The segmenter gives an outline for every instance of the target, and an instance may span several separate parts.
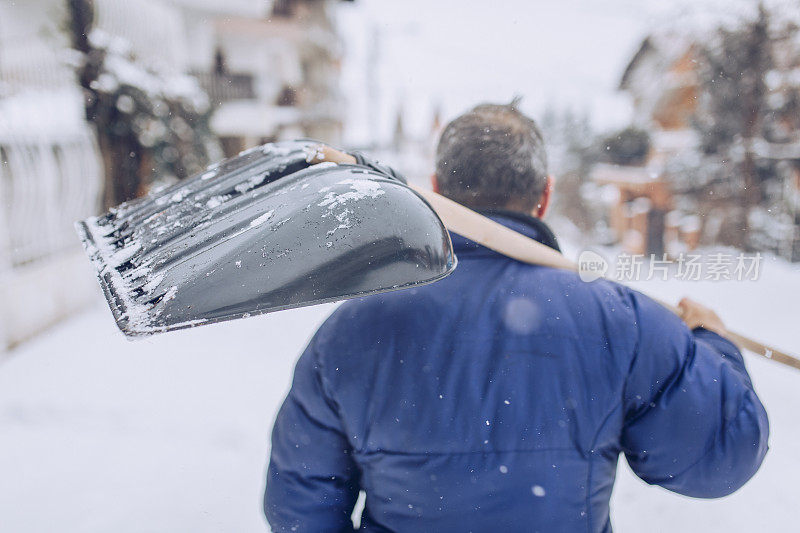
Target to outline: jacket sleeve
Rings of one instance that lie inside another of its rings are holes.
[[[385,175],[389,178],[394,179],[402,183],[407,184],[407,179],[399,172],[393,168],[378,161],[368,157],[361,152],[355,151],[348,153],[356,159],[357,164],[367,167],[375,171]]]
[[[352,450],[346,438],[334,403],[326,393],[314,340],[300,358],[296,366],[292,387],[279,412],[273,429],[271,454],[264,500],[264,513],[274,531],[344,531],[353,529],[350,519],[358,494],[358,470],[352,458]]]
[[[679,318],[645,296],[631,291],[632,304],[638,325],[638,347],[630,368],[623,401],[625,418],[622,440],[623,450],[632,469],[642,480],[688,496],[710,498],[725,496],[737,490],[756,473],[766,453],[769,430],[767,415],[753,388],[741,354],[731,342],[712,332],[698,327],[692,333]]]

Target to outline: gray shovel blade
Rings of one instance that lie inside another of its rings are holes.
[[[261,146],[162,192],[121,205],[104,215],[76,223],[77,231],[94,266],[118,327],[128,336],[141,336],[286,309],[411,287],[436,281],[454,271],[456,261],[448,233],[431,207],[409,187],[363,166],[325,163],[308,167],[304,150],[309,143],[294,142]]]

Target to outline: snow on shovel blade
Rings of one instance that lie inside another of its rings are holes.
[[[447,231],[431,207],[407,186],[363,166],[326,163],[308,166],[305,151],[311,143],[295,142],[263,145],[165,190],[121,205],[106,214],[76,223],[77,231],[94,266],[118,327],[128,336],[140,336],[280,310],[355,297],[435,282],[453,271],[456,261]]]

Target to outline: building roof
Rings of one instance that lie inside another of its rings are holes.
[[[269,106],[257,101],[240,100],[223,103],[211,117],[211,127],[215,133],[221,136],[248,137],[270,137],[281,127],[296,124],[302,119],[301,113],[298,109],[290,107]]]
[[[619,90],[628,90],[635,72],[648,57],[653,57],[666,68],[686,54],[694,44],[689,35],[675,31],[667,31],[662,33],[653,33],[644,39],[626,67],[620,80]]]
[[[648,166],[638,166],[618,165],[606,163],[598,163],[593,168],[591,174],[592,180],[600,184],[617,184],[621,183],[638,184],[644,184],[655,183],[661,180],[661,170]]]
[[[761,139],[755,139],[753,145],[754,152],[757,156],[765,159],[780,160],[800,160],[800,142],[780,143],[771,143]]]
[[[273,0],[166,0],[166,1],[184,8],[207,12],[212,14],[233,15],[248,17],[264,17],[271,11]]]

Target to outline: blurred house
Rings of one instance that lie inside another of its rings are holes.
[[[67,43],[59,28],[63,15],[60,2],[48,0],[0,3],[0,353],[84,305],[97,288],[73,229],[73,222],[95,212],[98,206],[102,179],[98,148],[90,128],[84,119],[82,96],[71,68],[65,64]]]
[[[340,142],[343,125],[343,98],[338,85],[342,47],[333,19],[334,0],[94,0],[97,12],[96,28],[111,37],[119,37],[128,43],[137,62],[163,70],[193,74],[207,94],[213,109],[211,128],[221,141],[226,156],[231,156],[252,145],[285,138],[312,137],[334,143]]]
[[[630,94],[635,110],[634,125],[651,130],[656,133],[655,150],[675,150],[694,146],[696,142],[691,123],[700,91],[699,81],[696,70],[698,66],[698,49],[690,38],[679,33],[670,32],[662,34],[654,34],[644,39],[624,71],[618,88]]]
[[[592,177],[597,183],[612,186],[617,190],[618,202],[612,206],[609,217],[619,239],[631,253],[677,253],[695,248],[702,239],[705,243],[731,242],[726,233],[740,231],[731,221],[731,214],[741,209],[736,180],[706,187],[689,168],[695,169],[702,165],[701,140],[693,123],[702,93],[701,80],[702,59],[700,45],[704,36],[672,31],[653,34],[644,39],[624,71],[618,88],[630,96],[634,110],[633,126],[649,132],[650,146],[646,159],[639,165],[619,165],[599,164],[594,168]],[[781,163],[780,190],[770,192],[772,203],[750,214],[751,218],[761,215],[767,232],[783,239],[789,248],[800,245],[800,131],[793,121],[779,121],[776,127],[781,130],[771,137],[780,143],[757,139],[754,145],[756,158]],[[775,64],[766,77],[770,98],[779,99],[785,95],[787,87],[800,88],[800,39],[774,36],[771,43]],[[782,218],[772,216],[777,209],[787,214]]]
[[[117,123],[100,127],[134,131],[121,141],[99,135],[104,155],[111,153],[108,169],[132,166],[123,156],[133,151],[140,176],[121,178],[135,183],[114,195],[116,201],[134,196],[152,180],[166,176],[179,178],[198,171],[197,160],[231,156],[252,145],[286,138],[313,137],[338,145],[343,128],[344,102],[338,86],[342,47],[333,21],[336,0],[135,0],[94,0],[95,19],[89,43],[107,54],[95,89],[99,93],[104,119],[115,120],[114,102],[130,93],[149,95],[150,101],[162,101],[181,110],[188,101],[191,117],[182,121],[194,130],[194,142],[184,143],[169,136],[174,118],[161,125],[151,104],[144,100]],[[166,142],[176,144],[180,157],[176,166],[174,157],[152,146]],[[198,139],[218,139],[223,150],[217,156],[204,140],[198,144]],[[142,129],[155,131],[157,139],[148,143]],[[109,68],[112,82],[107,89],[102,81]],[[154,123],[153,128],[140,128],[138,123]]]
[[[220,138],[226,156],[233,155],[252,145],[286,138],[309,137],[336,144],[342,140],[344,100],[339,88],[339,80],[342,45],[333,20],[334,0],[278,0],[271,2],[256,0],[237,0],[233,2],[170,0],[180,11],[187,37],[187,68],[197,77],[208,94],[214,110],[210,127]]]
[[[666,173],[666,164],[673,157],[683,151],[696,149],[699,141],[691,123],[700,89],[696,71],[696,46],[686,36],[674,33],[649,35],[641,44],[623,73],[619,88],[629,94],[634,108],[633,126],[649,134],[649,144],[646,155],[639,164],[622,164],[600,163],[593,168],[591,177],[597,184],[615,190],[609,213],[610,226],[627,252],[638,254],[653,254],[674,253],[695,247],[698,239],[695,219],[671,213],[675,205],[673,189]]]
[[[619,165],[601,163],[594,166],[591,177],[597,185],[613,190],[614,194],[604,195],[609,204],[609,225],[627,252],[633,254],[655,254],[660,255],[666,252],[665,230],[666,214],[672,209],[673,199],[668,185],[656,168],[645,166]]]

